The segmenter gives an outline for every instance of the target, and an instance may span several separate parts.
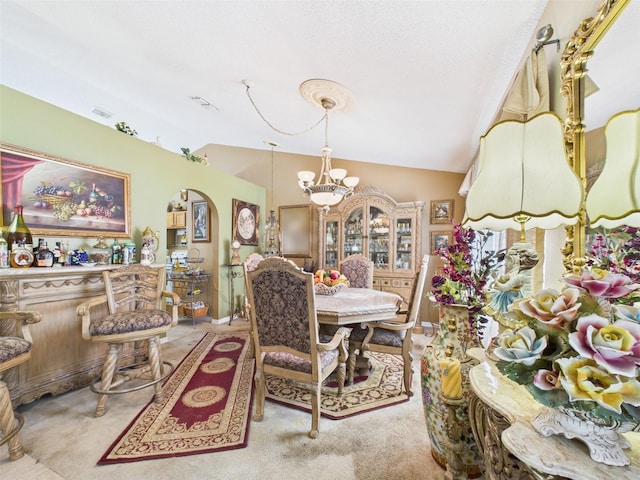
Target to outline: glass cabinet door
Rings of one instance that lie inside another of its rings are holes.
[[[389,250],[390,228],[390,222],[389,215],[385,212],[377,207],[371,206],[369,212],[369,230],[368,253],[369,259],[374,262],[374,268],[379,269],[389,269]]]
[[[324,267],[331,267],[338,268],[338,259],[339,241],[338,234],[339,230],[338,225],[338,220],[334,221],[327,221],[325,224],[325,263]]]
[[[343,244],[344,251],[343,258],[349,255],[358,253],[363,254],[363,207],[360,207],[353,210],[349,215],[344,224],[344,246]]]
[[[409,218],[401,218],[396,220],[395,237],[395,270],[410,270],[414,268],[412,264],[413,240],[413,221]]]

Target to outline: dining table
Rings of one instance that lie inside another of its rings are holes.
[[[315,305],[318,322],[324,324],[340,326],[395,319],[402,302],[402,297],[395,293],[366,288],[355,288],[347,287],[331,295],[315,294]]]
[[[344,326],[366,328],[368,323],[396,319],[403,300],[400,295],[390,292],[366,288],[357,288],[347,287],[331,295],[315,294],[315,304],[317,319],[319,324],[335,326]],[[350,350],[349,359],[349,371],[352,372],[356,370],[366,372],[370,370],[371,366],[369,359],[361,350],[357,356]],[[348,381],[349,385],[354,379],[350,376]]]

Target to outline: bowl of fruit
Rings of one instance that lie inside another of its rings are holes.
[[[325,295],[332,295],[349,286],[349,282],[347,278],[337,270],[330,270],[318,269],[314,275],[314,288],[316,294]]]

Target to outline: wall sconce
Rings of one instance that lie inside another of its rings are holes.
[[[184,189],[183,189],[181,190],[180,191],[180,197],[181,201],[185,201],[184,202],[188,201],[188,190]]]

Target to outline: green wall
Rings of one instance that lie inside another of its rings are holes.
[[[260,205],[261,211],[265,211],[265,188],[230,175],[210,166],[189,162],[182,156],[74,114],[4,86],[0,85],[0,142],[82,163],[129,173],[131,177],[131,230],[133,239],[139,244],[142,232],[147,225],[160,233],[159,261],[163,262],[166,249],[165,225],[167,205],[177,191],[186,188],[200,192],[209,199],[212,212],[212,247],[214,251],[200,253],[204,256],[211,255],[217,258],[220,266],[230,262],[232,199],[236,198]],[[212,312],[214,317],[221,318],[229,314],[228,291],[228,267],[219,266],[217,271],[212,272],[214,276],[213,284],[218,295],[218,312]],[[243,258],[257,248],[253,247],[243,247],[241,253]],[[261,219],[261,232],[265,222]]]

